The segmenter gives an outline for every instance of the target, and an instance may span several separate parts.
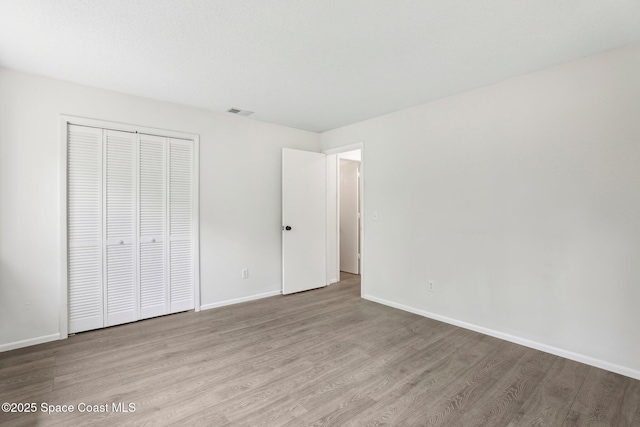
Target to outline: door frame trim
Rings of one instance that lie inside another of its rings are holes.
[[[195,196],[192,201],[192,218],[194,267],[194,311],[200,311],[200,263],[199,200],[200,196],[199,185],[200,180],[199,167],[199,157],[200,135],[161,129],[68,115],[60,115],[59,121],[60,157],[60,256],[60,292],[59,321],[60,339],[66,339],[68,335],[68,263],[67,192],[68,125],[70,124],[122,131],[155,135],[171,138],[193,140],[194,146],[193,169],[193,192]]]
[[[365,191],[365,154],[364,141],[332,148],[321,151],[326,155],[333,155],[355,150],[360,150],[361,154],[360,169],[360,237],[360,264],[361,292],[361,298],[366,294],[365,289],[366,284],[365,275],[366,270],[365,253],[365,220],[366,216]],[[338,198],[336,205],[336,215],[338,215],[334,232],[336,235],[336,243],[337,245],[336,256],[339,257],[339,245],[340,240],[339,235],[339,191],[335,193]],[[339,182],[339,164],[336,170],[337,186]],[[337,258],[337,264],[339,267],[339,258]]]

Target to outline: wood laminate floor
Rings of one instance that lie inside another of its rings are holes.
[[[640,381],[388,307],[360,299],[359,276],[344,274],[341,282],[322,289],[286,296],[274,297],[195,313],[188,312],[75,335],[68,339],[0,353],[0,402],[35,403],[38,411],[24,414],[0,413],[0,426],[60,425],[239,426],[368,425],[471,426],[640,426]],[[43,405],[74,405],[74,413],[42,413]],[[115,412],[119,404],[130,412]],[[86,412],[89,408],[109,412]]]

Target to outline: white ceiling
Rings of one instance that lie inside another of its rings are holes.
[[[640,0],[179,0],[0,0],[0,66],[121,92],[222,112],[231,107],[255,111],[254,119],[315,131],[324,131],[601,52],[640,42]]]

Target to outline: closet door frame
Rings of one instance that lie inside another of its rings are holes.
[[[61,236],[60,240],[61,268],[59,320],[60,338],[65,339],[69,335],[68,278],[68,197],[67,191],[68,185],[67,159],[68,153],[68,125],[77,125],[128,132],[149,134],[163,137],[189,140],[193,140],[192,185],[193,190],[192,207],[192,232],[194,303],[194,311],[200,311],[200,279],[199,220],[199,135],[187,133],[120,123],[95,119],[66,115],[61,115],[59,122],[60,154],[60,222]]]

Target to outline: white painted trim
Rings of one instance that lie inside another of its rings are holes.
[[[333,284],[339,282],[339,279],[331,279],[329,282],[329,284]]]
[[[235,299],[227,300],[219,302],[207,304],[200,306],[200,310],[206,310],[224,306],[236,304],[255,300],[283,294],[281,290],[276,290],[278,291],[273,291],[249,296]]]
[[[64,339],[68,338],[68,272],[67,268],[68,262],[68,256],[67,201],[67,147],[68,121],[66,117],[61,116],[59,122],[59,134],[60,142],[59,146],[60,158],[60,227],[61,231],[60,248],[60,263],[61,261],[60,276],[61,284],[60,289],[59,328],[59,338]]]
[[[111,130],[148,134],[157,136],[189,140],[195,140],[200,135],[164,129],[152,128],[124,123],[115,122],[68,115],[63,115],[60,116],[62,120],[74,124],[85,126],[101,128]]]
[[[47,342],[58,340],[62,338],[60,333],[52,334],[28,339],[4,344],[0,344],[0,352],[31,346]]]
[[[323,153],[328,155],[331,154],[339,154],[345,152],[352,151],[360,149],[362,150],[364,147],[364,142],[357,142],[359,143],[355,143],[347,145],[337,147],[321,151],[323,152]]]
[[[369,295],[364,295],[363,298],[367,300],[436,320],[456,326],[524,346],[538,350],[575,361],[640,380],[640,371],[638,370],[605,361],[585,355],[516,336],[477,325],[454,319],[402,304]]]
[[[365,156],[364,141],[356,143],[329,149],[322,151],[325,155],[338,154],[344,152],[356,150],[361,150],[360,173],[360,227],[360,266],[361,288],[361,297],[364,298],[366,294],[365,265],[365,220],[366,216],[365,195]],[[336,229],[338,246],[337,250],[338,258],[338,266],[339,264],[339,193],[337,193],[337,212],[338,216]],[[338,160],[337,177],[339,183],[339,162]]]
[[[341,272],[341,241],[340,237],[341,221],[341,165],[339,153],[336,157],[336,172],[335,183],[336,187],[335,191],[336,201],[335,205],[336,207],[336,213],[335,211],[336,218],[335,225],[336,223],[335,235],[336,247],[335,251],[336,255],[336,271],[338,280],[340,280]]]
[[[196,312],[200,311],[200,294],[201,290],[200,277],[200,231],[199,227],[200,221],[200,193],[199,186],[200,180],[199,165],[200,139],[198,135],[193,135],[194,153],[192,174],[193,173],[192,181],[193,189],[192,208],[193,216],[192,220],[194,264],[194,309]]]

